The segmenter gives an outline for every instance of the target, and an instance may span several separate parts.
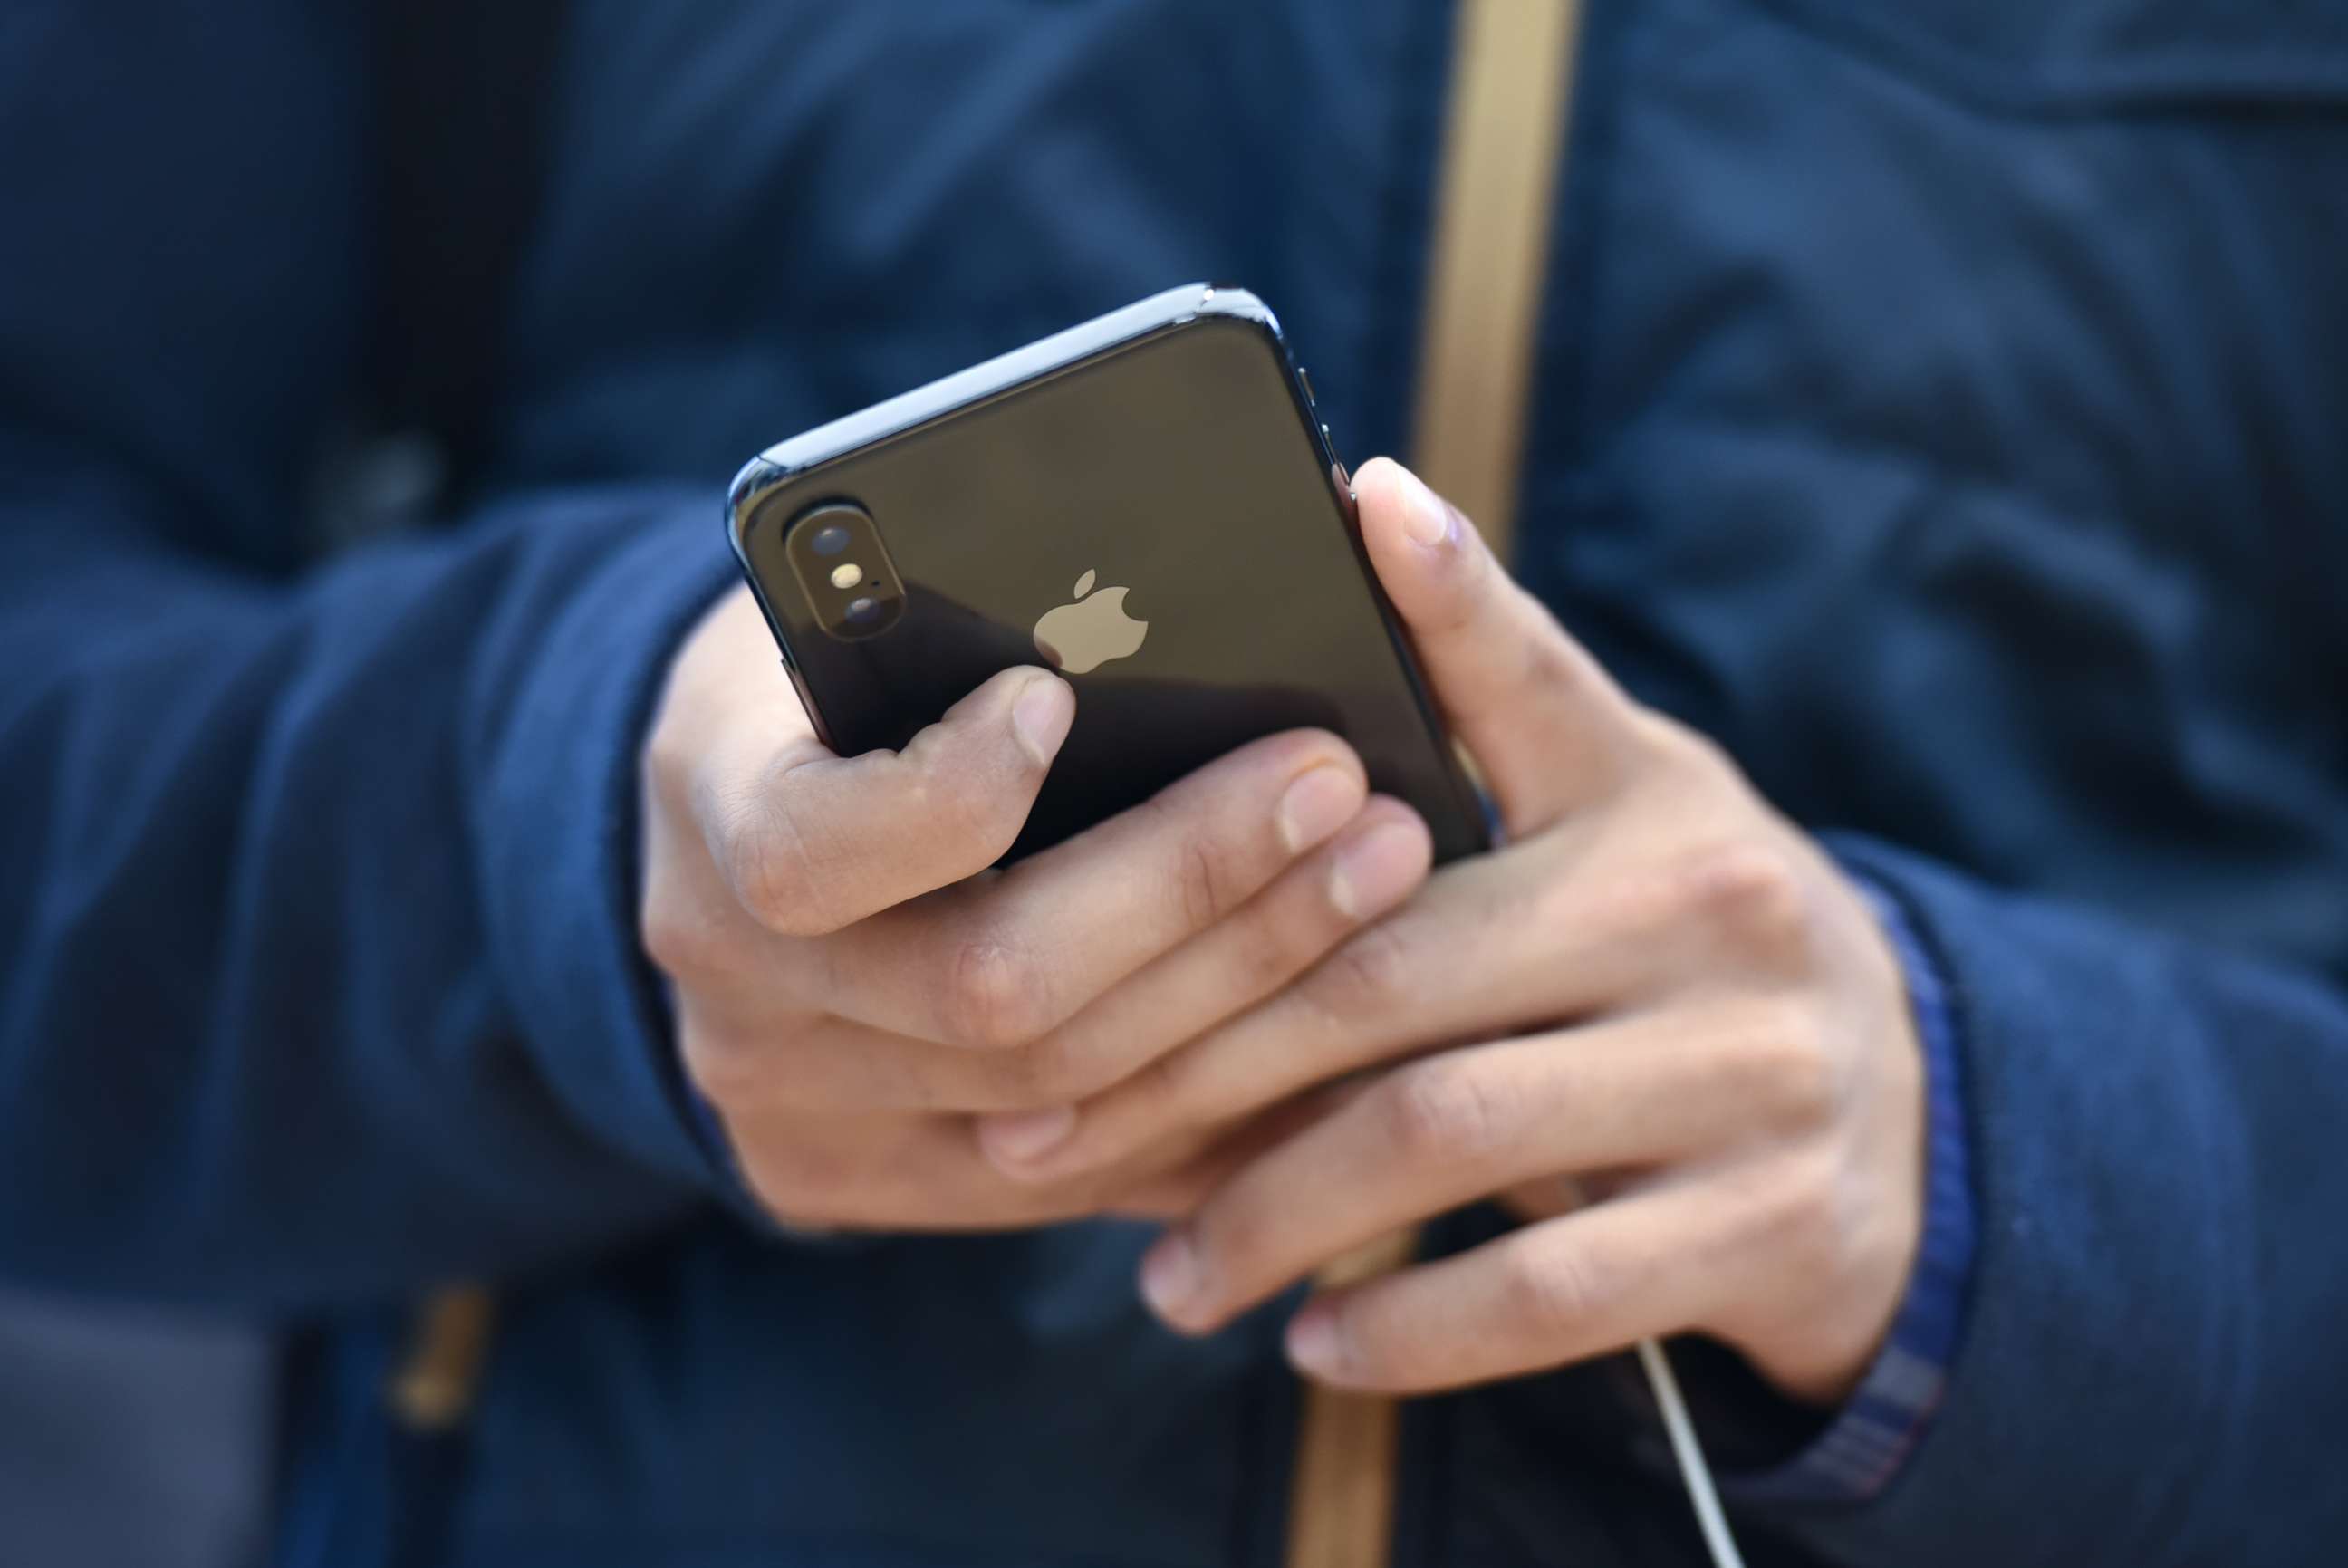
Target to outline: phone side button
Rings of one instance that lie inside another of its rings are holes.
[[[832,745],[832,739],[819,713],[804,677],[786,653],[780,662],[796,696],[815,729],[819,739],[828,746]]]
[[[1317,396],[1309,374],[1309,370],[1300,365],[1297,368],[1297,375],[1306,396],[1309,405],[1317,406]]]

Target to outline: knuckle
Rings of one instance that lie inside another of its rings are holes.
[[[1207,930],[1245,902],[1248,892],[1232,848],[1218,835],[1219,825],[1200,792],[1179,786],[1148,800],[1139,809],[1146,813],[1155,832],[1165,836],[1165,884],[1168,893],[1178,901],[1189,930]]]
[[[1741,954],[1772,969],[1798,964],[1808,953],[1812,938],[1813,911],[1806,871],[1791,847],[1758,840],[1740,839],[1710,847],[1692,857],[1681,873],[1682,895],[1688,912],[1731,944]]]
[[[1183,834],[1177,851],[1175,880],[1187,922],[1191,930],[1206,930],[1220,921],[1233,903],[1226,886],[1226,879],[1216,847],[1204,832],[1193,830]]]
[[[703,1026],[688,1017],[681,1027],[678,1049],[686,1076],[698,1092],[720,1110],[745,1109],[754,1101],[760,1080],[759,1053],[740,1035]]]
[[[930,820],[941,824],[962,851],[955,858],[965,861],[973,870],[996,862],[1010,851],[1025,820],[1025,801],[988,792],[938,788],[932,780],[923,779],[914,790],[911,820]]]
[[[1643,710],[1640,724],[1644,750],[1669,774],[1693,780],[1710,780],[1725,773],[1734,775],[1738,769],[1725,748],[1705,732],[1655,710]]]
[[[1383,1010],[1403,998],[1411,964],[1411,942],[1401,923],[1390,920],[1365,929],[1339,946],[1327,963],[1315,971],[1313,992],[1329,1016],[1339,1019]]]
[[[1772,1003],[1743,1037],[1740,1053],[1746,1064],[1753,1102],[1767,1109],[1779,1122],[1798,1127],[1817,1126],[1831,1120],[1841,1099],[1840,1074],[1826,1036],[1809,1006],[1791,998]]]
[[[638,940],[643,951],[661,971],[674,977],[706,973],[713,968],[713,922],[686,900],[657,885],[648,889],[638,909]]]
[[[818,1140],[759,1140],[755,1147],[740,1150],[745,1177],[765,1207],[788,1227],[827,1228],[851,1222],[850,1197],[855,1187],[855,1175],[849,1159]]]
[[[1533,634],[1517,639],[1521,663],[1519,680],[1533,695],[1556,702],[1580,703],[1598,681],[1595,664],[1569,639],[1545,604],[1498,573],[1494,573],[1509,585],[1518,611]]]
[[[1128,1108],[1129,1125],[1162,1128],[1200,1126],[1211,1119],[1209,1112],[1216,1099],[1207,1089],[1210,1074],[1200,1068],[1200,1052],[1176,1049],[1155,1057],[1118,1085],[1118,1100]]]
[[[1514,1119],[1496,1085],[1471,1065],[1439,1058],[1400,1068],[1389,1078],[1380,1098],[1379,1111],[1389,1144],[1403,1159],[1473,1164],[1492,1157],[1507,1141]]]
[[[1317,956],[1320,944],[1305,942],[1292,923],[1266,919],[1251,922],[1231,945],[1231,987],[1235,996],[1251,999],[1272,993]]]
[[[1282,909],[1274,902],[1264,902],[1243,913],[1228,945],[1231,982],[1234,994],[1251,999],[1272,993],[1328,952],[1336,934],[1330,930],[1326,920],[1299,916],[1293,909]]]
[[[1004,1050],[1025,1046],[1043,1033],[1045,1024],[1045,998],[1040,975],[1023,952],[998,933],[981,932],[960,942],[947,968],[942,1008],[943,1028],[951,1043],[980,1048]]]
[[[647,798],[656,802],[670,803],[688,799],[698,760],[697,748],[686,746],[667,725],[656,725],[643,751],[642,778]]]
[[[1083,1099],[1099,1088],[1089,1061],[1065,1030],[1054,1030],[1014,1047],[1002,1056],[999,1075],[1000,1087],[1006,1095],[1023,1104],[1042,1105],[1063,1104]]]
[[[1210,1202],[1193,1221],[1199,1256],[1211,1262],[1207,1267],[1218,1287],[1225,1290],[1259,1278],[1280,1248],[1281,1227],[1274,1212],[1251,1191],[1236,1188]]]
[[[805,1073],[806,1084],[794,1099],[798,1107],[825,1110],[873,1107],[887,1112],[907,1112],[918,1116],[934,1112],[960,1112],[980,1108],[969,1099],[966,1077],[940,1073],[932,1061],[885,1051],[859,1056],[854,1076],[844,1091],[836,1080],[827,1081],[821,1068]]]
[[[1527,913],[1539,929],[1583,932],[1618,944],[1647,944],[1665,938],[1683,917],[1680,888],[1673,878],[1642,866],[1627,869],[1608,868],[1580,876],[1570,874],[1550,876],[1535,893]]]
[[[1519,1332],[1535,1340],[1570,1336],[1601,1311],[1605,1284],[1585,1251],[1561,1245],[1536,1246],[1519,1243],[1501,1253],[1498,1286],[1501,1318]]]
[[[721,868],[741,905],[761,926],[782,935],[804,936],[822,934],[839,928],[831,889],[817,868],[815,851],[794,812],[767,791],[760,789],[726,811],[721,823],[724,850]]]
[[[1840,1276],[1847,1240],[1865,1229],[1855,1213],[1849,1185],[1838,1161],[1822,1151],[1784,1161],[1764,1184],[1759,1199],[1756,1239],[1787,1267],[1805,1275],[1829,1279]]]
[[[899,755],[889,783],[891,820],[917,826],[924,840],[949,859],[973,871],[994,862],[1009,851],[1025,820],[1029,801],[1025,796],[999,788],[973,787],[966,758],[949,747],[934,744],[927,732]]]

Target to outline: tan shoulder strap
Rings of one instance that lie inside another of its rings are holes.
[[[427,1298],[411,1324],[407,1349],[395,1369],[386,1392],[392,1414],[403,1429],[418,1433],[446,1431],[459,1426],[469,1414],[485,1366],[495,1319],[495,1298],[483,1287],[468,1284],[444,1288]]]
[[[1511,539],[1551,223],[1565,142],[1581,0],[1458,0],[1412,454],[1417,472],[1475,520],[1495,550],[1506,555]],[[1306,1386],[1292,1486],[1287,1568],[1385,1568],[1390,1557],[1400,1413],[1394,1399]],[[1317,1283],[1333,1287],[1390,1271],[1409,1258],[1416,1237],[1407,1231],[1359,1250],[1323,1270]]]
[[[1421,351],[1412,459],[1421,476],[1461,508],[1504,556],[1512,535],[1522,449],[1580,31],[1581,0],[1460,0]]]

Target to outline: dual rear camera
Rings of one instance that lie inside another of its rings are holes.
[[[818,506],[789,523],[784,542],[796,578],[822,630],[836,637],[852,640],[884,632],[902,614],[904,591],[869,512],[851,502],[835,501]]]

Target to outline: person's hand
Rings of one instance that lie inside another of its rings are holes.
[[[1494,560],[1466,520],[1392,462],[1364,467],[1356,486],[1367,548],[1453,727],[1483,769],[1511,840],[1504,849],[1444,869],[1407,907],[1352,938],[1293,985],[1076,1109],[983,1120],[979,1138],[1006,1173],[1057,1183],[1374,1068],[1307,1125],[1238,1168],[1147,1257],[1143,1292],[1178,1329],[1206,1332],[1357,1245],[1481,1198],[1502,1196],[1529,1222],[1479,1248],[1316,1298],[1290,1324],[1289,1353],[1307,1373],[1346,1386],[1425,1390],[1553,1367],[1657,1336],[1700,1329],[1730,1343],[1788,1393],[1831,1400],[1863,1373],[1896,1312],[1921,1235],[1924,1104],[1921,1057],[1897,960],[1864,899],[1819,849],[1768,808],[1715,746],[1628,698]]]
[[[1115,1207],[1167,1212],[1210,1173],[1211,1161],[1185,1175],[1148,1162],[1143,1184],[1108,1161],[1060,1183],[1013,1183],[991,1170],[970,1139],[967,1112],[1063,1104],[1095,1091],[1282,985],[1424,881],[1430,853],[1426,826],[1399,802],[1367,796],[1360,760],[1334,736],[1296,731],[1246,746],[1123,815],[1001,872],[988,870],[1010,846],[1073,719],[1067,683],[1040,669],[1010,670],[990,680],[901,751],[837,758],[816,739],[747,590],[732,592],[693,633],[675,660],[644,760],[643,943],[674,984],[683,1057],[691,1080],[720,1118],[746,1181],[777,1219],[797,1226],[936,1230],[1021,1224]]]

